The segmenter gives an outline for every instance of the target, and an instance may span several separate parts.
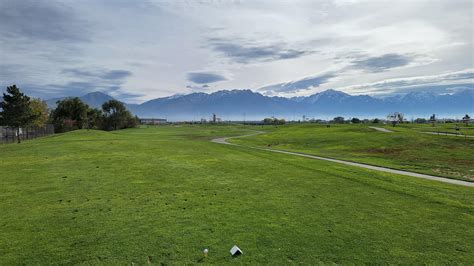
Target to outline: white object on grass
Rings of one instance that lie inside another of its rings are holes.
[[[234,256],[240,255],[243,254],[243,253],[239,247],[235,245],[230,249],[230,252],[233,257]]]

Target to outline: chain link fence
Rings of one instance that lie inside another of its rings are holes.
[[[54,134],[54,126],[49,124],[43,127],[26,127],[20,129],[20,136],[22,140],[27,140]],[[0,126],[0,144],[10,143],[17,142],[17,129],[15,128]]]

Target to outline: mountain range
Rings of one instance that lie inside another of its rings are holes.
[[[404,113],[406,117],[427,117],[434,113],[438,116],[451,117],[458,117],[474,113],[474,90],[466,90],[458,91],[452,94],[436,94],[426,91],[411,92],[405,95],[382,98],[377,98],[367,95],[359,95],[355,96],[336,90],[328,90],[308,96],[288,98],[280,97],[271,97],[249,90],[223,90],[207,94],[200,92],[154,99],[140,104],[126,104],[130,111],[140,117],[165,118],[171,121],[209,119],[213,113],[225,120],[259,120],[265,117],[274,116],[289,119],[299,119],[304,115],[310,118],[320,118],[325,119],[337,116],[367,118],[384,118],[388,113],[399,112]],[[93,92],[80,97],[82,101],[93,107],[100,108],[103,102],[114,98],[101,92]],[[62,98],[54,98],[46,101],[51,108],[55,108],[56,102]]]

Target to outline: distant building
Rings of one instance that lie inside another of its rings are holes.
[[[210,122],[215,124],[216,123],[221,123],[222,121],[222,119],[218,117],[217,116],[214,112],[212,116],[212,117],[210,121]]]
[[[147,125],[153,125],[166,124],[167,122],[167,120],[166,119],[154,118],[139,118],[140,124]]]

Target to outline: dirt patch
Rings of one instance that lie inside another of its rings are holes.
[[[448,164],[452,165],[456,165],[469,167],[473,165],[473,161],[468,159],[449,159],[447,160]]]
[[[365,152],[373,154],[383,154],[387,155],[392,154],[399,154],[404,150],[400,148],[373,148],[365,150]]]
[[[433,168],[432,171],[439,174],[440,175],[445,175],[459,177],[467,179],[472,181],[473,179],[474,181],[474,175],[466,174],[468,175],[459,172],[450,170],[437,168]]]

